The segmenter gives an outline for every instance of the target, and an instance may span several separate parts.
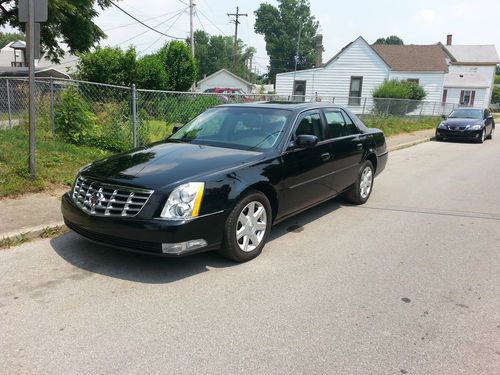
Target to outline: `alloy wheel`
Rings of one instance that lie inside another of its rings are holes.
[[[373,181],[373,173],[372,169],[368,166],[366,166],[363,170],[361,175],[360,184],[360,197],[364,199],[368,197],[370,193]]]
[[[259,246],[262,241],[266,231],[267,225],[267,215],[266,210],[263,204],[257,201],[252,201],[246,205],[241,212],[238,218],[236,229],[236,239],[240,249],[245,252],[250,252]]]

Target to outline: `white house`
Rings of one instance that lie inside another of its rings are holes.
[[[445,58],[445,53],[439,45],[407,45],[401,46],[379,45],[370,45],[361,36],[346,46],[322,67],[294,72],[281,73],[276,76],[276,93],[281,96],[294,96],[305,99],[318,97],[322,100],[334,100],[335,103],[347,105],[355,111],[361,111],[362,107],[370,104],[373,91],[385,80],[395,78],[399,79],[414,80],[423,86],[427,94],[426,100],[435,101],[441,101],[444,77],[448,70]]]
[[[233,73],[225,69],[222,69],[210,75],[201,80],[197,84],[196,91],[203,92],[208,89],[220,88],[239,89],[246,93],[252,93],[253,84],[247,81]]]
[[[449,71],[445,76],[442,98],[443,101],[455,103],[466,106],[483,107],[488,107],[491,102],[492,91],[494,86],[494,82],[496,65],[500,63],[500,60],[494,45],[452,45],[452,35],[447,35],[447,45],[440,44],[447,56],[447,61],[449,65]]]

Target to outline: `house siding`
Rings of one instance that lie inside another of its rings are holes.
[[[224,72],[220,72],[220,73],[208,78],[204,81],[198,84],[197,91],[203,92],[207,89],[214,88],[223,88],[242,89],[245,93],[249,93],[253,90],[251,86]]]
[[[474,90],[475,92],[474,103],[473,107],[478,108],[483,108],[487,107],[490,103],[485,102],[487,93],[487,89],[481,88],[446,88],[447,92],[447,102],[450,103],[459,104],[460,100],[460,94],[462,90]]]
[[[295,73],[295,80],[306,80],[306,96],[312,97],[316,95],[325,100],[331,100],[334,96],[336,104],[346,105],[349,94],[351,76],[363,77],[362,91],[361,97],[371,97],[373,92],[389,75],[389,68],[378,56],[365,41],[359,38],[334,59],[323,68],[300,71]],[[276,77],[276,93],[281,96],[288,96],[292,95],[294,72],[278,74]]]
[[[454,96],[450,98],[450,102],[455,103],[459,103],[459,95],[461,90],[471,89],[476,90],[475,106],[486,107],[490,106],[492,91],[494,84],[495,70],[497,66],[489,66],[467,65],[454,64],[449,66],[449,73],[458,74],[472,74],[477,76],[477,82],[481,87],[470,85],[462,85],[459,78],[452,79],[448,79],[444,88],[455,93],[458,92],[458,98]],[[481,103],[477,97],[480,92]],[[478,104],[476,106],[476,99]]]
[[[428,101],[439,102],[442,98],[444,77],[444,73],[411,72],[397,72],[391,71],[389,75],[390,79],[397,79],[401,80],[414,79],[418,79],[421,86],[425,89],[426,95],[425,100]]]

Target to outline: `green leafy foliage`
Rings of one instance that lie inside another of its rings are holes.
[[[168,89],[176,91],[187,91],[191,87],[195,80],[197,75],[197,70],[196,63],[189,48],[185,43],[178,41],[171,41],[159,50],[158,55],[166,71],[167,75],[166,84]]]
[[[404,43],[402,39],[395,35],[392,35],[385,38],[378,38],[375,42],[374,44],[391,45],[404,45]]]
[[[425,89],[417,83],[405,80],[400,80],[395,79],[384,81],[373,93],[373,97],[375,100],[375,109],[377,113],[383,113],[397,115],[404,115],[413,111],[417,108],[421,100],[425,99],[426,95]],[[396,100],[398,99],[408,99],[406,100]]]
[[[500,75],[497,74],[495,77],[494,82],[496,84],[500,84]]]
[[[493,87],[492,98],[491,102],[495,104],[500,104],[500,87],[498,86]]]
[[[93,52],[89,52],[82,55],[78,64],[78,75],[80,79],[88,81],[109,84],[127,86],[131,85],[135,81],[136,75],[136,51],[132,47],[125,51],[118,48],[107,47],[103,48],[98,48]]]
[[[48,3],[48,21],[41,24],[41,45],[52,61],[57,62],[64,55],[64,51],[60,43],[63,42],[69,47],[69,51],[73,54],[87,52],[94,46],[100,42],[107,35],[93,21],[99,14],[97,9],[105,9],[112,5],[110,0],[50,0]],[[0,0],[0,26],[10,26],[24,32],[25,24],[18,21],[18,1],[14,0]]]
[[[167,72],[158,54],[150,54],[152,55],[147,55],[141,58],[137,61],[137,65],[136,84],[138,88],[150,89],[159,90],[165,90],[167,87]]]
[[[20,40],[25,40],[25,36],[23,33],[13,32],[15,33],[5,32],[0,32],[0,49],[7,45],[9,43],[13,41]]]
[[[274,83],[276,74],[294,70],[295,60],[300,29],[300,45],[297,58],[297,69],[300,70],[310,68],[314,65],[315,59],[315,37],[319,27],[319,22],[311,14],[308,0],[278,0],[278,7],[263,2],[255,12],[256,19],[254,28],[256,33],[263,35],[266,43],[266,51],[270,58],[270,63],[269,76]]]

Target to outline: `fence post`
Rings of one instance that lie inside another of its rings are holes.
[[[50,115],[51,127],[53,135],[55,135],[55,130],[54,111],[54,92],[53,77],[50,77]]]
[[[364,99],[362,112],[363,116],[365,112],[366,102],[367,98],[365,97]]]
[[[137,147],[137,98],[136,93],[137,95],[135,84],[132,84],[131,89],[131,116],[132,128],[133,148]]]
[[[11,108],[10,93],[10,88],[9,81],[7,78],[6,81],[7,98],[8,116],[9,128],[12,128]]]
[[[389,110],[391,103],[391,99],[388,99],[386,111],[386,116],[390,115],[389,114]]]
[[[432,115],[433,116],[434,116],[436,104],[436,102],[434,102],[433,110]]]
[[[423,107],[424,109],[425,102],[421,101],[420,104],[421,102],[421,107],[419,117],[420,118],[422,117]]]

